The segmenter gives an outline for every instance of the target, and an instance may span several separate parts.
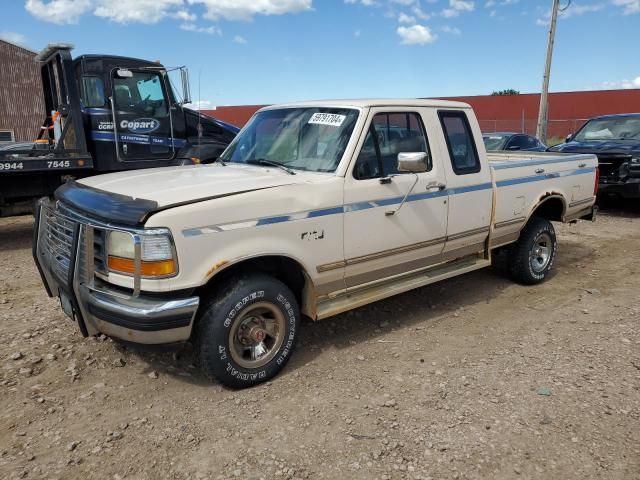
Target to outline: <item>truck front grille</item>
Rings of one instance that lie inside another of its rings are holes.
[[[76,222],[66,216],[58,215],[57,211],[46,208],[41,212],[45,217],[43,225],[45,229],[44,236],[44,247],[51,261],[51,267],[55,275],[61,280],[66,281],[69,277],[69,270],[73,253],[73,244]]]
[[[631,157],[627,155],[598,155],[600,176],[603,181],[617,181],[621,179],[623,172],[623,164],[629,161]]]
[[[87,224],[87,221],[71,210],[58,203],[55,208],[42,208],[42,214],[44,218],[43,226],[45,230],[43,236],[44,240],[43,244],[46,254],[50,259],[52,269],[58,278],[65,282],[69,279],[69,270],[71,261],[75,254],[73,250],[73,242],[76,226]],[[106,230],[98,227],[93,227],[94,235],[94,268],[97,273],[107,274],[106,255]],[[83,270],[85,265],[84,249],[80,252]]]

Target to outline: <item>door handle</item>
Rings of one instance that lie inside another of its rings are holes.
[[[429,182],[426,186],[426,190],[430,190],[437,189],[441,191],[443,191],[446,187],[446,185],[442,183],[435,181],[433,182]]]
[[[583,168],[587,166],[587,164],[585,163],[580,163],[579,166],[579,168]]]
[[[545,172],[545,170],[541,168],[537,169],[535,171],[536,174],[541,174]]]

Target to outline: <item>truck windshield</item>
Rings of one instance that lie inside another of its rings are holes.
[[[267,110],[256,114],[245,128],[234,140],[220,158],[225,162],[255,164],[277,163],[292,169],[319,172],[333,172],[338,167],[353,131],[359,112],[353,109],[331,108],[283,108],[274,110]]]
[[[588,122],[575,136],[574,140],[580,142],[587,141],[610,140],[636,140],[640,139],[640,117],[612,117],[610,118],[595,119]]]

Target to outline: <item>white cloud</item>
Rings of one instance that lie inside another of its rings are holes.
[[[223,19],[232,20],[249,20],[256,15],[280,15],[307,11],[312,9],[312,0],[187,0],[189,4],[202,4],[206,9],[204,17],[213,20]]]
[[[626,79],[619,81],[605,81],[595,87],[591,86],[586,89],[602,89],[606,90],[617,89],[640,89],[640,76],[630,80]]]
[[[415,17],[408,15],[404,13],[400,13],[398,17],[398,21],[399,23],[410,24],[414,24],[417,22],[416,21]]]
[[[155,24],[167,16],[172,10],[183,6],[183,0],[121,0],[115,1],[111,0],[103,0],[98,2],[94,11],[94,15],[105,18],[120,23],[134,23]]]
[[[640,76],[632,80],[623,80],[622,83],[622,88],[629,89],[633,89],[637,88],[640,89]]]
[[[246,39],[243,37],[239,35],[235,35],[237,36],[234,36],[233,41],[235,43],[242,44],[246,44],[248,43]]]
[[[92,9],[92,0],[51,0],[47,2],[40,0],[27,0],[25,4],[26,10],[37,18],[53,23],[58,24],[77,23],[80,17]]]
[[[23,45],[26,43],[26,39],[25,35],[21,34],[21,33],[5,31],[6,32],[0,32],[0,39],[19,45]]]
[[[628,15],[638,13],[640,13],[640,0],[613,0],[613,4],[618,6],[623,7],[623,14]]]
[[[437,36],[433,34],[429,28],[421,25],[412,25],[414,26],[406,27],[402,26],[397,28],[397,34],[401,37],[402,41],[401,43],[405,45],[423,45],[433,43],[437,38]]]
[[[175,17],[185,22],[195,22],[197,19],[197,15],[193,14],[186,10],[178,10],[180,11],[176,12]]]
[[[374,0],[345,0],[345,3],[350,4],[361,4],[365,6],[374,6],[379,4]]]
[[[220,19],[235,20],[249,20],[256,15],[279,15],[311,10],[313,0],[26,0],[25,7],[28,12],[41,20],[59,24],[77,23],[82,16],[89,13],[120,23],[137,23],[154,24],[167,17],[176,18],[188,23],[193,23],[198,17],[186,8],[190,5],[202,5],[205,9],[205,18],[216,20]]]
[[[447,25],[446,25],[441,28],[441,29],[443,32],[452,34],[456,35],[460,35],[462,33],[460,29],[456,27],[451,27]]]
[[[192,23],[184,23],[180,25],[180,29],[191,32],[199,33],[203,33],[211,35],[217,35],[222,36],[222,31],[219,27],[215,26],[203,27],[198,26]]]
[[[460,13],[473,11],[475,9],[475,5],[473,1],[457,0],[449,0],[449,8],[442,9],[441,15],[446,18],[457,17]]]

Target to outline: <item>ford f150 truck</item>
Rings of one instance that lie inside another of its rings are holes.
[[[75,320],[84,335],[103,334],[141,344],[195,343],[204,373],[231,387],[248,387],[277,375],[291,356],[299,333],[301,315],[317,321],[412,289],[491,265],[494,253],[506,258],[513,279],[528,285],[545,280],[555,261],[557,244],[552,221],[571,222],[581,218],[593,219],[597,170],[597,156],[539,153],[486,155],[479,126],[471,108],[463,103],[426,100],[340,100],[271,106],[258,111],[214,164],[110,174],[69,182],[58,189],[53,202],[43,198],[38,207],[33,253],[49,295],[59,297],[63,310]]]

